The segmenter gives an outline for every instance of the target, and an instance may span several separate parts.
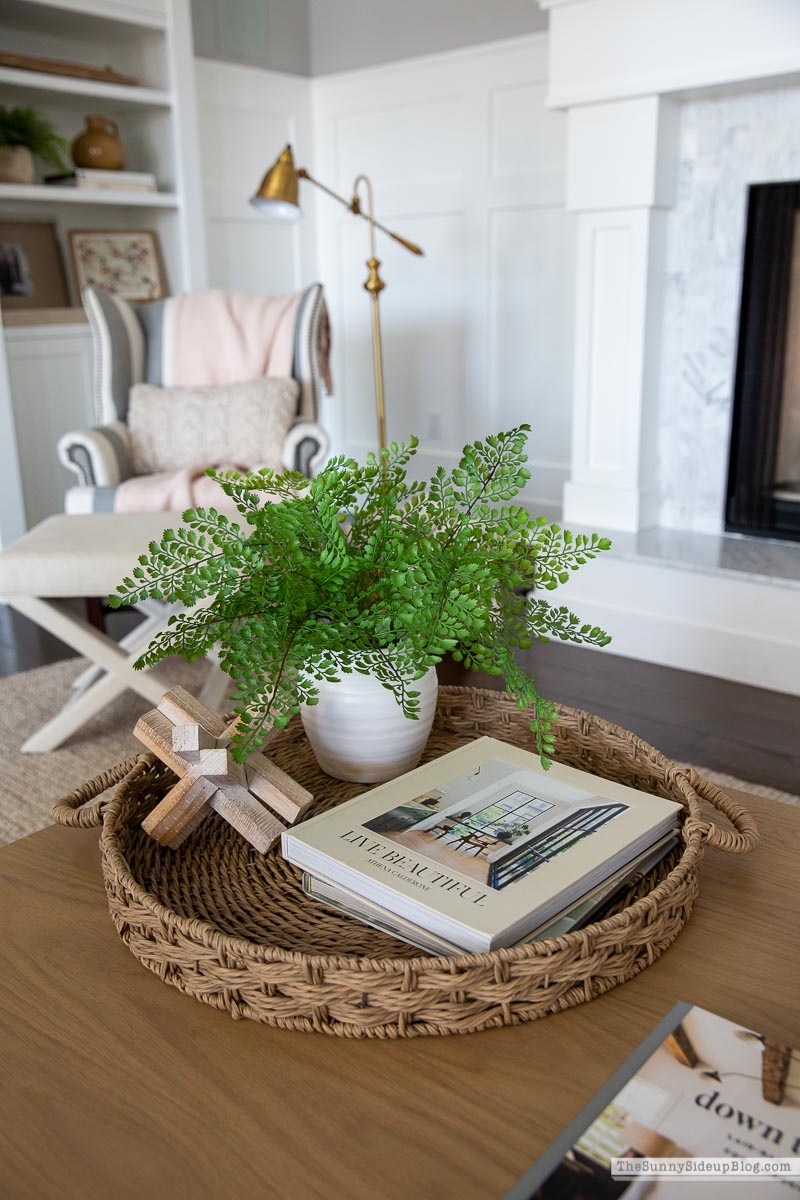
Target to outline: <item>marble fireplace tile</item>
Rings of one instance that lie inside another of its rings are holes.
[[[722,530],[748,184],[800,179],[800,87],[787,87],[687,101],[682,108],[677,202],[668,219],[658,393],[661,523],[706,532]]]
[[[659,526],[633,533],[628,533],[571,525],[573,532],[606,532],[613,542],[609,555],[622,561],[644,562],[683,570],[710,573],[727,573],[747,577],[756,582],[797,589],[800,595],[800,543],[769,538],[726,533],[704,533],[691,530]]]

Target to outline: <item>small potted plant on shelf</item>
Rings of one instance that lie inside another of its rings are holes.
[[[36,108],[28,106],[15,108],[0,106],[0,182],[20,184],[31,184],[35,181],[34,158],[38,157],[59,171],[68,170],[64,157],[68,149],[67,141],[59,135],[51,122]]]
[[[551,591],[611,543],[598,535],[574,534],[509,503],[528,481],[525,450],[528,425],[468,445],[450,473],[440,466],[427,484],[410,479],[406,468],[417,450],[417,438],[370,456],[364,466],[345,456],[333,457],[315,479],[263,470],[249,475],[210,472],[241,513],[238,522],[212,509],[186,511],[183,525],[152,544],[111,601],[112,607],[149,598],[183,602],[188,610],[172,618],[135,665],[145,668],[174,653],[194,660],[218,644],[221,664],[234,681],[236,710],[240,716],[232,754],[242,762],[273,727],[281,727],[298,712],[321,766],[335,777],[374,783],[407,771],[417,764],[433,721],[437,690],[435,666],[447,652],[467,667],[504,676],[507,690],[530,714],[536,745],[545,762],[554,747],[555,705],[539,696],[532,674],[519,666],[514,653],[551,638],[603,647],[609,635],[562,607],[551,606],[538,590]]]

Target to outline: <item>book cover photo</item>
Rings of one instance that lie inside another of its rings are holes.
[[[680,1003],[673,1010],[557,1140],[510,1191],[504,1200],[659,1200],[742,1200],[751,1196],[800,1197],[800,1177],[770,1177],[764,1161],[800,1157],[800,1054],[797,1050],[701,1008]],[[621,1178],[612,1173],[613,1159],[667,1159],[662,1171],[681,1170],[680,1160],[716,1160],[720,1165],[689,1166],[699,1173],[690,1179],[670,1175]]]
[[[629,810],[623,803],[604,803],[590,793],[543,786],[533,775],[499,758],[490,760],[363,823],[364,828],[380,834],[390,841],[498,891],[527,876]]]

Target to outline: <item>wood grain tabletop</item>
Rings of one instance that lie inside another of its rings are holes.
[[[46,829],[0,851],[0,1194],[6,1200],[190,1200],[498,1200],[677,1000],[699,1004],[746,1026],[800,1046],[800,956],[797,952],[800,904],[800,810],[738,793],[759,821],[763,846],[748,857],[707,851],[695,913],[673,947],[640,976],[592,1003],[527,1025],[466,1036],[362,1041],[285,1031],[231,1018],[178,993],[142,967],[120,942],[106,910],[96,830]]]

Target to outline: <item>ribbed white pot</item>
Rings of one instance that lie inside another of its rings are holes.
[[[319,682],[320,701],[314,706],[302,705],[301,716],[306,734],[322,769],[334,778],[361,783],[377,783],[389,780],[417,766],[432,726],[436,705],[438,686],[436,670],[432,667],[422,679],[413,682],[410,686],[420,692],[419,720],[407,719],[391,692],[387,690],[371,675],[343,675],[339,683]]]

